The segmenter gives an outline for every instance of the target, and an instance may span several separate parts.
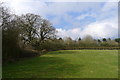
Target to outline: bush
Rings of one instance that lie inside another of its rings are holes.
[[[21,49],[21,54],[20,52],[19,58],[27,58],[37,56],[41,54],[37,51],[33,50],[29,50],[25,49],[27,50]]]

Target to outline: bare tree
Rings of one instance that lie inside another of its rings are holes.
[[[40,17],[39,15],[34,15],[36,14],[27,13],[29,14],[23,15],[19,18],[21,18],[21,22],[22,30],[21,28],[22,32],[21,30],[22,34],[21,32],[21,38],[24,43],[27,44],[35,46],[37,46],[41,45],[41,42],[42,44],[45,40],[50,39],[55,37],[55,34],[56,30],[55,29],[49,21]]]
[[[4,5],[4,3],[0,3],[0,28],[1,26],[3,30],[7,29],[8,28],[8,24],[9,24],[12,18],[10,17],[12,17],[10,12],[9,8]]]
[[[7,60],[11,59],[9,60],[13,59],[18,58],[19,54],[19,50],[20,50],[18,43],[19,31],[18,23],[17,22],[17,16],[11,13],[9,9],[8,7],[7,9],[7,7],[2,4],[4,3],[1,3],[0,6],[0,25],[2,29],[2,48],[3,56],[3,60]]]
[[[43,19],[40,27],[39,30],[38,34],[41,41],[43,41],[47,39],[55,38],[55,35],[56,31],[54,27],[52,25],[48,20]]]
[[[37,31],[41,23],[41,17],[38,15],[33,14],[29,13],[25,15],[23,15],[19,18],[21,18],[21,25],[22,29],[21,34],[22,39],[26,45],[27,43],[30,44],[31,44],[35,37],[37,37],[37,33],[38,35]]]

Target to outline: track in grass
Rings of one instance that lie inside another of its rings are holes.
[[[116,50],[59,50],[61,51],[56,51],[50,52],[46,54],[39,57],[37,57],[21,61],[17,62],[18,63],[8,64],[3,66],[3,78],[117,78],[118,76],[118,51]]]

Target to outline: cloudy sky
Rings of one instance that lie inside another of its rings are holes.
[[[102,37],[109,38],[113,38],[118,37],[118,3],[117,1],[115,2],[107,0],[105,1],[100,2],[91,1],[93,2],[87,1],[85,2],[76,0],[74,1],[68,2],[68,0],[61,1],[57,0],[58,1],[53,0],[49,1],[51,0],[45,1],[47,0],[3,0],[7,2],[7,5],[9,5],[14,13],[18,14],[19,15],[27,13],[32,13],[40,15],[44,18],[48,19],[54,26],[58,31],[57,35],[58,34],[61,37],[70,37],[74,39],[76,39],[79,37],[83,37],[86,35],[90,35],[94,37],[95,38],[104,38]]]

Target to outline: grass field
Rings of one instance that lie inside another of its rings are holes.
[[[118,51],[116,50],[59,50],[61,51],[56,51],[50,52],[44,55],[37,57],[24,60],[16,62],[17,63],[8,64],[4,65],[3,68],[3,78],[117,78],[118,76]]]

